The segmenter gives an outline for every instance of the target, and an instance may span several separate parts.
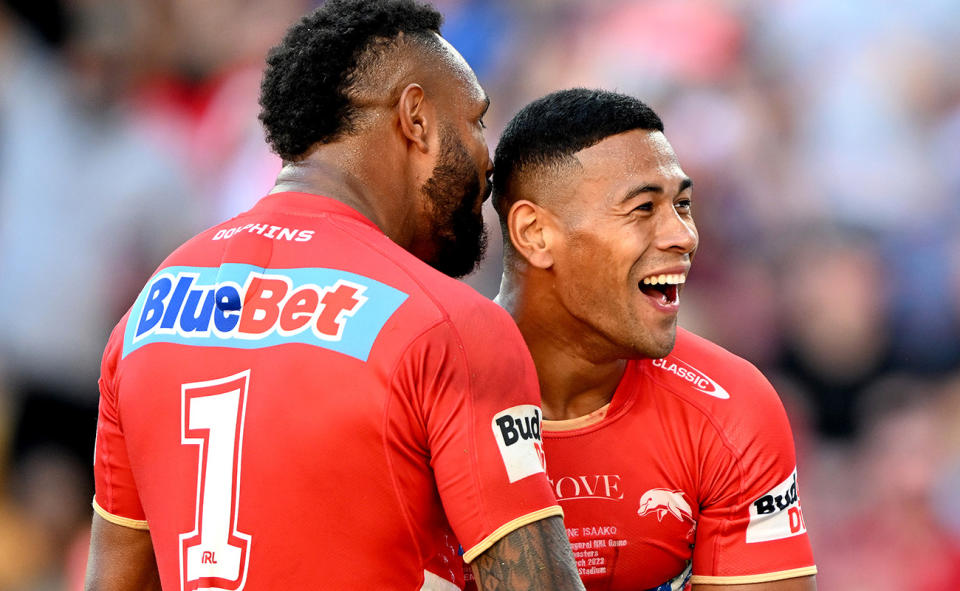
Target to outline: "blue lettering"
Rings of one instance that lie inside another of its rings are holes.
[[[160,320],[164,309],[163,301],[169,293],[172,285],[172,280],[167,277],[161,277],[155,281],[151,287],[141,312],[135,336],[139,337],[153,329]]]
[[[233,286],[225,285],[217,289],[215,297],[216,305],[216,309],[214,315],[214,323],[217,330],[223,333],[227,333],[233,330],[237,325],[239,321],[241,305],[241,301],[239,291]]]
[[[214,304],[214,293],[213,289],[202,290],[191,290],[187,296],[186,303],[180,317],[180,326],[184,332],[205,332],[209,330]],[[200,306],[200,298],[206,293],[202,306]]]
[[[190,287],[194,280],[194,277],[187,275],[181,275],[175,287],[169,303],[161,321],[160,327],[164,329],[172,329],[174,327],[185,297]]]

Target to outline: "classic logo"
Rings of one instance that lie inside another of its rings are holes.
[[[323,268],[268,269],[241,264],[225,264],[219,267],[172,267],[164,269],[149,281],[131,309],[125,332],[124,356],[145,345],[161,342],[198,346],[216,346],[240,348],[259,348],[288,343],[301,343],[332,349],[365,361],[379,330],[407,296],[393,288],[359,275]]]
[[[692,511],[685,499],[683,491],[658,488],[646,491],[641,497],[637,515],[644,516],[651,513],[655,513],[660,523],[666,515],[670,514],[682,522],[686,520],[694,523]]]
[[[729,399],[730,395],[725,389],[703,373],[680,359],[673,356],[660,359],[657,359],[652,362],[653,366],[660,368],[671,373],[684,380],[688,381],[697,391],[719,399]]]
[[[545,472],[545,458],[542,447],[541,430],[541,415],[539,407],[535,405],[518,405],[499,412],[493,418],[491,426],[509,478],[511,483],[537,473]]]
[[[785,538],[802,534],[806,532],[805,524],[799,502],[797,487],[797,473],[796,467],[790,476],[771,490],[750,504],[750,520],[746,534],[746,543],[760,542]]]

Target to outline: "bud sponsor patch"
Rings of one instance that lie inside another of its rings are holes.
[[[545,472],[545,458],[542,447],[541,430],[541,411],[537,405],[519,405],[504,410],[496,414],[492,421],[492,429],[511,483],[540,472]]]
[[[703,373],[680,359],[671,356],[666,358],[656,359],[652,362],[652,365],[670,373],[690,383],[697,391],[719,399],[729,399],[730,395],[725,389]]]
[[[407,294],[366,277],[338,270],[322,268],[266,269],[250,265],[230,263],[217,267],[171,267],[163,269],[148,282],[133,305],[125,330],[123,356],[151,343],[173,343],[195,346],[209,346],[254,349],[289,343],[299,343],[323,347],[365,361],[376,338],[385,323],[406,299]]]
[[[746,534],[746,543],[752,543],[781,539],[802,534],[807,531],[805,525],[799,501],[797,489],[797,473],[796,468],[789,477],[770,491],[750,504],[750,520]]]

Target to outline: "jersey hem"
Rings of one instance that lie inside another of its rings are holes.
[[[553,506],[541,509],[517,518],[499,527],[480,542],[463,553],[463,557],[464,561],[469,564],[479,555],[486,551],[494,544],[502,538],[513,531],[521,527],[540,520],[557,515],[563,517],[563,509],[558,505]]]
[[[100,506],[94,497],[92,504],[94,511],[105,520],[114,524],[133,529],[142,530],[149,530],[149,526],[147,520],[138,520],[115,515],[107,511]]]
[[[716,576],[694,575],[691,578],[691,584],[728,585],[757,583],[774,581],[805,576],[815,575],[817,572],[817,566],[810,566],[782,571],[752,575],[730,576]]]

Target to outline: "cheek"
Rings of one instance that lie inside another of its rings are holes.
[[[573,288],[570,296],[583,300],[606,300],[620,282],[616,276],[622,273],[622,263],[616,259],[615,252],[611,249],[611,245],[592,236],[573,237],[568,243],[564,259],[561,263],[565,268],[561,280]]]
[[[479,127],[473,130],[472,134],[468,136],[467,143],[471,153],[474,157],[474,161],[482,163],[489,160],[489,147],[485,135],[484,130]]]

